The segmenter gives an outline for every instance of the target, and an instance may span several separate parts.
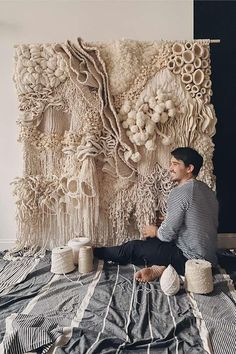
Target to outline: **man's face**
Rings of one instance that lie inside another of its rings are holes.
[[[193,165],[189,165],[188,167],[185,166],[183,161],[182,160],[178,160],[172,156],[170,161],[170,165],[169,169],[172,181],[176,182],[179,184],[189,179],[190,178],[192,178],[192,175]]]

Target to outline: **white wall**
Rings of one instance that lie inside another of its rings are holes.
[[[13,243],[16,236],[15,211],[14,199],[12,195],[12,188],[9,184],[15,177],[21,175],[21,158],[20,144],[16,142],[17,138],[17,129],[16,122],[18,114],[16,93],[12,79],[13,67],[14,44],[24,43],[63,42],[67,39],[75,40],[79,36],[87,40],[109,40],[123,38],[130,38],[139,40],[180,39],[193,39],[193,0],[162,0],[144,1],[136,0],[74,1],[0,1],[0,133],[0,246],[0,250],[8,247]]]

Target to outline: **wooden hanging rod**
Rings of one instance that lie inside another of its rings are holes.
[[[210,43],[215,44],[221,43],[221,40],[219,39],[210,39]],[[34,45],[39,45],[43,44],[48,45],[57,44],[55,43],[31,43]],[[206,41],[206,39],[192,39],[194,40],[189,40],[190,42],[195,41]],[[19,47],[17,46],[24,44],[22,43],[20,44],[15,44],[14,47],[15,48]],[[174,42],[173,40],[171,41],[171,40],[168,42]],[[178,40],[181,42],[183,42],[183,40]],[[28,43],[25,45],[29,45]],[[176,41],[178,41],[177,39]]]
[[[211,38],[210,43],[217,43],[215,44],[221,43],[221,40],[219,39],[212,39]]]
[[[221,42],[221,40],[219,39],[210,39],[210,43],[217,44]],[[195,39],[192,41],[204,41],[207,39]]]

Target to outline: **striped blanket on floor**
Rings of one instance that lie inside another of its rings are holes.
[[[236,272],[229,275],[222,268],[220,273],[214,275],[214,291],[208,295],[198,295],[186,292],[183,286],[176,296],[167,296],[161,291],[159,281],[146,284],[141,284],[135,281],[134,274],[139,268],[133,265],[122,266],[115,264],[105,264],[101,261],[96,262],[94,271],[86,275],[80,276],[77,270],[65,276],[50,273],[50,253],[41,259],[23,258],[9,262],[0,257],[0,353],[11,354],[23,354],[28,352],[61,354],[66,353],[86,354],[145,353],[161,354],[178,353],[194,353],[236,354],[236,337],[235,333],[236,315],[236,294],[235,290]]]

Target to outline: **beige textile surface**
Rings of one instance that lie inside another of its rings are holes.
[[[14,76],[19,102],[19,140],[23,145],[23,176],[14,180],[14,191],[17,207],[18,235],[17,248],[29,247],[33,253],[38,245],[42,251],[47,247],[51,248],[67,243],[69,239],[79,236],[88,237],[95,245],[115,245],[138,236],[143,224],[156,222],[157,212],[165,213],[166,199],[173,185],[168,174],[169,152],[177,146],[192,146],[204,156],[204,163],[199,178],[215,189],[212,160],[214,145],[211,139],[215,132],[216,117],[211,100],[211,74],[209,41],[149,42],[130,40],[120,40],[103,43],[88,43],[79,38],[76,43],[68,42],[64,44],[33,44],[16,46],[15,55],[15,72]]]

